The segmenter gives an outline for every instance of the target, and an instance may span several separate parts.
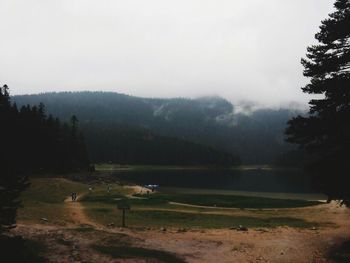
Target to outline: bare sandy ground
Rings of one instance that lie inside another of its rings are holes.
[[[309,214],[311,218],[324,217],[324,219],[335,224],[337,226],[318,229],[298,229],[286,227],[282,227],[274,229],[257,229],[244,232],[233,230],[221,230],[189,231],[184,233],[180,233],[173,231],[162,233],[155,231],[148,231],[142,234],[146,245],[153,247],[157,247],[165,250],[174,252],[185,257],[188,262],[269,262],[306,262],[310,262],[314,263],[323,262],[332,262],[326,258],[329,249],[346,240],[350,239],[350,213],[345,207],[339,207],[334,203],[308,208],[296,209],[306,216]]]
[[[99,225],[88,218],[84,212],[84,209],[79,201],[79,199],[83,196],[77,196],[77,201],[73,202],[71,201],[71,197],[67,197],[64,202],[65,202],[65,206],[68,208],[67,210],[70,215],[70,217],[73,221],[73,226],[76,225],[86,225],[91,226],[97,229],[101,229],[104,227],[100,225]]]
[[[155,193],[153,192],[149,189],[148,188],[137,185],[133,185],[131,186],[124,186],[124,188],[128,188],[132,190],[134,194],[143,194],[150,193],[148,194]]]
[[[46,255],[54,262],[155,262],[148,259],[113,259],[109,256],[103,255],[90,248],[90,246],[113,236],[126,238],[136,246],[155,249],[159,249],[175,253],[188,262],[210,262],[225,263],[234,262],[243,263],[247,262],[310,263],[332,262],[327,256],[329,250],[335,246],[350,238],[350,209],[338,206],[334,203],[320,205],[312,207],[293,209],[290,213],[306,219],[333,223],[333,226],[309,229],[302,229],[283,227],[272,229],[250,229],[244,232],[230,229],[208,230],[191,230],[169,229],[165,231],[160,229],[130,229],[112,228],[98,224],[92,221],[85,215],[84,210],[79,202],[72,202],[68,199],[64,202],[74,219],[72,224],[64,227],[33,224],[19,224],[14,233],[45,242],[49,249]],[[97,230],[90,233],[76,233],[69,229],[83,225],[92,227]],[[141,188],[135,187],[135,192],[139,193]]]

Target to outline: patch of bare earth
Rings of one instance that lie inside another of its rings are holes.
[[[307,263],[332,262],[327,256],[329,249],[341,243],[346,240],[350,239],[350,212],[345,207],[338,207],[333,203],[308,208],[296,209],[295,213],[301,213],[304,218],[318,219],[324,222],[329,222],[336,225],[328,227],[305,229],[301,229],[286,227],[282,227],[271,229],[256,229],[245,231],[241,231],[226,229],[214,230],[170,231],[147,231],[142,235],[145,240],[145,244],[152,247],[156,247],[185,256],[188,262],[281,262],[303,262]]]
[[[308,263],[333,262],[326,257],[329,249],[346,240],[350,239],[350,213],[348,209],[342,207],[338,207],[333,203],[304,208],[286,210],[283,215],[292,216],[318,222],[329,222],[335,225],[320,228],[302,229],[283,227],[271,229],[250,229],[246,231],[240,231],[228,229],[208,230],[158,229],[143,229],[131,228],[127,229],[115,228],[100,225],[90,220],[85,214],[83,208],[79,202],[72,202],[67,199],[65,203],[73,218],[71,225],[65,227],[59,226],[49,226],[44,223],[29,225],[21,224],[13,231],[31,239],[37,240],[46,244],[48,248],[46,255],[52,262],[157,262],[146,259],[135,258],[131,259],[115,259],[94,250],[90,247],[95,244],[122,245],[126,242],[135,246],[162,250],[171,252],[180,256],[188,262],[218,262],[222,263],[235,262],[276,262],[280,263],[289,262]],[[89,232],[82,232],[71,229],[83,225],[96,229]],[[141,188],[134,191],[140,192]]]
[[[97,229],[101,228],[101,226],[89,219],[85,213],[84,214],[84,209],[79,201],[79,200],[82,196],[78,196],[76,201],[72,202],[71,197],[66,198],[64,202],[65,202],[65,207],[66,207],[73,224],[74,225],[85,225],[92,226]]]
[[[73,228],[66,228],[53,226],[37,225],[19,225],[14,232],[21,235],[26,238],[34,240],[44,244],[48,248],[44,255],[50,262],[60,263],[71,262],[99,263],[116,262],[146,262],[142,259],[114,259],[107,255],[102,254],[91,248],[97,243],[104,245],[105,240],[111,239],[113,244],[109,241],[107,245],[118,245],[118,243],[124,244],[124,239],[126,239],[130,242],[138,242],[137,240],[133,241],[127,236],[116,236],[117,234],[112,235],[107,232],[101,232],[97,230],[86,233],[80,232]]]

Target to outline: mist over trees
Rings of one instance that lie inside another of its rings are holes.
[[[240,158],[243,164],[261,164],[272,163],[282,154],[294,148],[291,144],[285,143],[283,132],[288,119],[298,114],[295,110],[281,109],[277,110],[269,109],[263,109],[246,113],[235,112],[235,106],[223,98],[217,97],[207,97],[195,99],[176,98],[172,99],[152,99],[135,97],[111,92],[61,92],[59,93],[47,93],[35,95],[14,96],[14,101],[20,105],[30,104],[34,105],[40,102],[44,102],[49,112],[65,120],[69,120],[72,114],[79,116],[81,129],[84,133],[92,160],[100,160],[95,153],[101,152],[101,156],[106,154],[101,151],[112,153],[117,150],[125,148],[127,152],[136,149],[136,143],[132,143],[132,136],[138,133],[139,139],[137,144],[145,148],[139,152],[146,152],[146,148],[154,142],[155,149],[159,149],[159,140],[162,140],[162,145],[168,144],[169,150],[175,142],[182,143],[181,151],[185,151],[185,140],[188,147],[190,142],[202,145],[206,152],[213,152],[216,148],[216,153],[211,155],[212,162],[218,162],[218,151],[230,154],[235,159]],[[141,140],[147,136],[151,133],[153,140]],[[161,153],[155,150],[150,155],[157,155]],[[130,148],[126,145],[126,141],[130,141]],[[109,137],[108,144],[104,138]],[[112,157],[117,154],[107,154]],[[139,154],[134,151],[134,156]],[[225,161],[226,157],[220,157]],[[123,140],[117,138],[121,136]],[[128,134],[127,129],[131,130]]]
[[[315,36],[319,44],[308,47],[306,57],[302,62],[304,69],[304,76],[311,78],[310,83],[303,88],[303,92],[310,94],[321,94],[323,98],[316,98],[309,101],[310,109],[309,116],[305,117],[299,116],[290,120],[286,132],[288,141],[297,144],[310,155],[310,160],[305,167],[314,180],[315,184],[332,199],[337,199],[350,206],[350,192],[349,188],[350,178],[350,109],[350,2],[346,0],[337,0],[334,4],[336,11],[330,14],[328,18],[322,21],[319,32]]]

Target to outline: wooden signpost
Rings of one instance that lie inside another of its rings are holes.
[[[120,210],[122,210],[122,227],[123,227],[127,226],[125,224],[125,216],[126,210],[130,210],[130,205],[125,202],[127,201],[123,200],[122,200],[117,203],[117,208]]]

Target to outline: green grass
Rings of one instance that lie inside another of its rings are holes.
[[[123,259],[134,258],[153,259],[161,262],[172,263],[182,263],[186,262],[175,255],[171,253],[159,250],[149,249],[136,247],[126,246],[93,246],[93,248],[101,253],[110,255],[115,258],[119,258]]]
[[[42,222],[40,218],[47,218],[49,223],[57,223],[59,224],[63,222],[71,221],[71,219],[65,208],[64,201],[73,192],[77,192],[79,195],[86,194],[86,200],[93,196],[97,201],[100,196],[103,196],[102,200],[116,196],[123,196],[131,191],[116,185],[111,185],[112,187],[110,195],[107,194],[106,185],[102,183],[93,186],[93,193],[88,193],[89,186],[87,184],[76,182],[61,178],[36,178],[30,180],[30,187],[21,194],[22,206],[18,211],[18,221],[27,221]]]
[[[257,197],[221,195],[196,195],[190,194],[168,195],[156,194],[149,197],[152,202],[159,200],[169,201],[182,203],[203,206],[212,206],[230,208],[254,208],[258,209],[267,208],[289,208],[302,207],[320,204],[320,202],[314,201],[297,200],[279,199]],[[145,202],[148,200],[136,200],[139,202]]]
[[[21,195],[21,199],[25,201],[24,202],[29,200],[33,202],[40,202],[52,204],[57,203],[62,203],[71,192],[75,192],[79,193],[86,192],[88,189],[85,184],[75,182],[60,178],[38,178],[36,179],[31,179],[30,183],[31,183],[30,187]]]
[[[24,202],[24,206],[17,211],[17,221],[26,221],[38,223],[42,223],[45,222],[40,219],[43,218],[47,218],[50,223],[56,223],[60,224],[60,222],[65,221],[69,221],[71,218],[65,213],[65,209],[62,204],[55,204],[39,203],[41,202],[33,203],[29,201]]]
[[[239,225],[243,225],[247,227],[276,227],[280,226],[301,227],[310,227],[315,224],[300,219],[284,217],[266,218],[262,218],[239,216],[223,215],[199,213],[174,212],[172,211],[147,211],[131,211],[128,215],[130,224],[131,222],[144,222],[144,224],[153,225],[153,221],[158,223],[155,225],[174,226],[180,226],[192,228],[225,228],[234,227]]]
[[[116,171],[121,170],[138,171],[171,170],[195,170],[220,169],[241,169],[241,166],[225,166],[201,165],[203,166],[197,165],[126,165],[114,164],[103,163],[99,164],[95,164],[95,167],[96,171]],[[246,167],[242,167],[242,169],[247,169]],[[249,169],[257,169],[253,167]]]
[[[98,192],[96,193],[86,194],[85,196],[81,198],[81,201],[88,202],[100,202],[114,204],[120,199],[125,199],[125,196],[119,193],[113,193],[107,194],[104,192]]]
[[[324,194],[306,193],[289,193],[267,192],[258,192],[246,191],[228,190],[216,189],[194,188],[190,188],[168,187],[162,187],[159,189],[159,193],[168,194],[174,194],[179,195],[179,194],[214,195],[220,195],[241,196],[256,197],[261,198],[259,197],[275,199],[296,200],[326,200],[327,198]]]
[[[127,198],[120,194],[113,194],[97,193],[90,196],[84,196],[83,203],[86,211],[89,217],[98,222],[105,225],[112,223],[116,225],[121,225],[121,213],[117,208],[117,203],[119,198],[123,198],[131,206],[131,210],[127,212],[127,222],[130,226],[165,227],[211,228],[228,228],[240,225],[244,225],[248,227],[276,227],[280,226],[299,227],[311,227],[318,224],[306,221],[296,218],[279,216],[264,214],[258,210],[250,216],[237,216],[226,214],[221,214],[220,208],[213,209],[192,207],[175,205],[170,205],[169,202],[174,202],[204,206],[231,208],[290,208],[307,206],[320,204],[316,201],[291,200],[254,197],[205,194],[170,194],[158,193],[146,195],[135,195],[146,199],[139,199]]]
[[[18,221],[28,221],[41,222],[40,218],[47,218],[52,223],[61,223],[59,222],[71,220],[65,212],[64,201],[72,192],[76,192],[79,194],[87,191],[87,186],[83,184],[60,178],[36,178],[30,180],[31,186],[21,194],[22,206],[18,211]]]
[[[65,224],[72,221],[71,215],[66,209],[64,201],[72,191],[85,194],[81,201],[89,218],[105,225],[113,223],[117,226],[121,224],[121,214],[116,206],[119,199],[124,197],[131,206],[131,211],[127,212],[127,223],[131,226],[149,226],[156,227],[167,226],[197,228],[224,228],[242,225],[249,227],[274,227],[278,226],[309,227],[317,225],[306,221],[288,216],[283,217],[284,213],[272,214],[257,210],[248,214],[244,217],[225,213],[218,208],[213,209],[189,207],[169,204],[169,202],[176,202],[204,206],[210,206],[240,208],[267,208],[300,207],[319,203],[300,200],[290,200],[266,198],[211,194],[165,193],[158,193],[139,196],[147,199],[135,199],[125,197],[132,191],[113,184],[111,192],[107,193],[105,184],[101,183],[93,187],[93,192],[88,193],[88,185],[59,178],[46,178],[44,179],[33,179],[31,187],[22,194],[23,203],[24,207],[18,210],[18,219],[24,221],[44,222],[40,218],[47,218],[49,224]],[[86,231],[82,227],[81,232]]]
[[[126,213],[126,222],[128,226],[157,227],[170,227],[193,228],[226,228],[235,227],[239,225],[243,225],[247,227],[254,228],[264,227],[271,228],[282,226],[285,226],[301,228],[307,228],[318,225],[317,223],[305,221],[306,220],[289,217],[267,217],[243,216],[216,214],[211,214],[203,212],[190,212],[163,210],[134,210],[132,209]],[[115,208],[111,206],[104,205],[103,209],[95,206],[87,206],[86,209],[87,214],[94,220],[105,225],[113,222],[116,226],[121,225],[121,212]]]
[[[97,185],[92,186],[93,190],[91,194],[89,192],[89,185],[84,183],[76,182],[69,180],[61,178],[37,178],[35,179],[31,179],[30,183],[30,187],[21,195],[21,199],[25,201],[40,202],[48,203],[52,204],[57,203],[62,203],[72,192],[76,192],[79,195],[87,193],[87,195],[98,197],[98,196],[102,196],[106,197],[109,196],[107,192],[107,186],[101,183]],[[123,195],[131,193],[131,190],[123,188],[117,185],[113,184],[108,184],[111,186],[111,190],[110,195],[118,194]]]
[[[100,164],[95,164],[95,170],[98,171],[111,171],[123,168],[125,168],[123,167],[127,168],[126,166],[122,166],[114,164],[102,163]]]
[[[242,170],[255,170],[259,169],[266,170],[282,170],[280,169],[286,170],[286,169],[290,170],[295,168],[284,167],[280,167],[267,165],[247,165],[225,166],[218,166],[194,165],[124,165],[109,163],[100,163],[95,165],[95,169],[98,171],[106,171],[129,170],[141,170],[145,171],[154,170],[192,170],[215,169],[224,169],[229,170],[227,169]]]
[[[175,170],[182,169],[197,168],[195,167],[184,166],[170,165],[123,165],[113,164],[103,163],[101,164],[95,164],[95,169],[98,171],[108,171],[127,170],[138,170],[142,171],[149,170]],[[198,166],[197,169],[200,168]]]
[[[270,208],[290,208],[310,206],[320,204],[318,201],[294,200],[284,199],[278,199],[257,197],[226,195],[221,195],[203,194],[199,195],[195,194],[167,194],[155,193],[157,194],[143,195],[135,195],[146,199],[127,199],[131,206],[154,207],[166,206],[170,202],[174,202],[194,205],[205,206],[231,208],[253,208],[257,209]],[[83,201],[90,202],[97,202],[115,204],[117,198],[123,198],[123,196],[117,194],[115,195],[108,195],[92,196],[84,198]]]

